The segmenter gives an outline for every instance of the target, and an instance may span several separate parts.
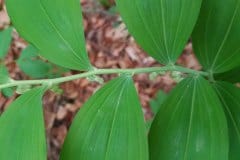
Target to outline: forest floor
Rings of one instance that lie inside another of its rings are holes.
[[[93,65],[98,68],[133,68],[144,67],[161,66],[154,59],[150,57],[136,44],[134,40],[129,34],[126,28],[118,14],[104,8],[93,0],[82,0],[81,2],[83,10],[85,34],[89,56]],[[100,86],[99,84],[90,82],[86,79],[81,79],[65,83],[61,85],[64,94],[55,94],[49,91],[44,98],[44,108],[47,137],[49,160],[58,160],[60,150],[69,127],[74,116],[82,105]],[[149,119],[152,115],[149,105],[150,100],[154,97],[159,90],[163,90],[165,92],[169,92],[176,83],[169,74],[157,77],[153,80],[150,79],[148,74],[142,74],[134,76],[135,85],[138,90],[144,114],[146,119]],[[19,56],[21,52],[28,44],[14,31],[12,44],[5,62],[12,78],[17,80],[28,79],[30,78],[23,74],[20,70],[15,61]],[[201,69],[192,52],[192,44],[188,43],[177,63],[192,69]],[[5,10],[3,1],[0,0],[0,30],[10,25],[10,21]],[[16,93],[13,97],[7,99],[2,95],[0,93],[0,113],[4,111],[6,107],[17,97]],[[105,81],[112,79],[115,75],[102,76]],[[72,71],[65,74],[65,76],[75,74],[78,72]]]

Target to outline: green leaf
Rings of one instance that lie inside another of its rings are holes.
[[[54,65],[48,62],[46,62],[38,56],[38,51],[34,46],[30,45],[24,49],[21,54],[18,60],[17,59],[17,63],[19,67],[24,73],[32,78],[37,78],[35,79],[44,78],[53,78],[60,77],[64,72],[68,71],[68,70],[59,66]]]
[[[129,32],[133,35],[136,40],[147,53],[163,64],[170,64],[175,63],[176,60],[181,53],[190,36],[198,16],[200,9],[202,0],[138,0],[117,0],[117,5],[121,15],[128,28]]]
[[[20,69],[27,75],[33,78],[42,78],[47,77],[48,74],[51,69],[51,65],[40,60],[37,54],[37,52],[38,52],[36,48],[30,45],[31,46],[29,46],[23,50],[18,60],[17,59],[17,63]]]
[[[6,83],[9,82],[10,78],[9,79],[9,74],[7,68],[3,65],[0,64],[0,84]]]
[[[2,93],[4,97],[9,98],[13,96],[14,94],[14,89],[12,88],[5,88],[1,90],[1,94]]]
[[[155,115],[156,115],[160,107],[166,99],[168,95],[164,92],[161,90],[157,93],[156,97],[151,100],[150,103],[151,110],[153,113],[154,114],[152,118],[146,121],[146,127],[148,131],[149,131],[153,120]]]
[[[219,97],[221,100],[224,107],[225,113],[227,117],[228,123],[229,132],[230,144],[229,160],[239,160],[240,158],[239,150],[240,148],[240,89],[233,85],[229,83],[223,82],[218,82],[215,84],[215,88],[217,92]]]
[[[90,98],[79,112],[74,120],[66,139],[61,154],[61,160],[80,160],[78,159],[87,160],[148,160],[148,154],[147,135],[140,103],[131,77],[122,76],[122,77],[112,80],[99,90]]]
[[[240,0],[203,0],[200,16],[195,29],[193,33],[193,43],[194,49],[198,58],[204,69],[209,71],[213,73],[218,73],[227,71],[239,66],[240,62],[240,47],[238,43],[236,43],[240,41]]]
[[[42,96],[45,90],[45,87],[39,87],[30,91],[23,95],[13,102],[1,116],[0,119],[0,159],[3,160],[47,160],[47,153],[46,144],[44,123],[42,105]]]
[[[238,67],[237,67],[229,71],[223,73],[215,74],[214,77],[216,80],[229,81],[227,82],[235,83],[240,82],[240,66]]]
[[[7,68],[3,65],[0,64],[0,84],[3,84],[8,82],[12,79],[10,79],[9,74]],[[4,88],[6,89],[1,89],[0,92],[1,93],[7,98],[8,98],[12,96],[13,96],[14,92],[14,88]]]
[[[102,6],[106,8],[110,8],[112,5],[113,4],[109,1],[111,0],[99,0]]]
[[[0,32],[0,59],[3,59],[6,55],[8,52],[8,50],[10,46],[12,38],[12,28],[10,27]]]
[[[215,92],[211,86],[206,80],[199,76],[200,77],[194,77],[188,78],[179,83],[175,89],[171,92],[169,96],[161,107],[152,124],[149,136],[150,156],[150,160],[228,160],[228,135],[227,122],[220,102]]]
[[[8,13],[15,27],[22,37],[24,38],[36,47],[40,52],[39,54],[46,58],[50,61],[61,66],[77,70],[87,70],[92,69],[86,52],[82,18],[80,4],[78,0],[50,0],[7,0],[6,3]]]
[[[158,114],[157,113],[160,107],[166,99],[168,96],[164,91],[160,90],[157,94],[155,98],[150,101],[150,105],[151,109],[154,114]]]

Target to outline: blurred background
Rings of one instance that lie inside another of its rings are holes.
[[[81,0],[84,20],[84,26],[87,48],[91,62],[96,68],[131,68],[161,66],[154,59],[146,55],[142,49],[136,44],[134,40],[128,32],[124,24],[119,16],[113,0]],[[74,116],[82,105],[100,86],[97,82],[89,82],[86,78],[62,84],[60,87],[56,87],[53,92],[48,92],[44,98],[44,108],[46,129],[48,148],[48,160],[58,160],[60,150],[69,127]],[[18,80],[36,79],[43,78],[52,78],[77,74],[78,72],[69,70],[52,64],[48,62],[43,58],[37,55],[37,51],[18,35],[17,31],[11,26],[11,21],[8,16],[3,0],[0,0],[0,33],[9,29],[11,36],[9,43],[10,46],[6,49],[7,54],[4,58],[0,60],[0,64],[5,66],[11,78]],[[167,93],[173,88],[176,83],[171,77],[169,73],[152,78],[147,74],[141,74],[134,77],[136,88],[138,89],[139,95],[145,116],[146,122],[150,121],[156,109],[161,103]],[[184,66],[197,70],[201,68],[193,55],[190,40],[177,63]],[[0,92],[0,115],[7,107],[18,95],[13,90],[10,89]],[[106,75],[101,77],[103,77],[106,82],[117,75],[115,75]],[[8,41],[0,37],[0,43]],[[21,93],[21,89],[18,89],[17,93]]]

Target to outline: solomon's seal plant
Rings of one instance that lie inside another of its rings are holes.
[[[46,142],[43,119],[42,97],[46,91],[61,83],[81,78],[87,78],[91,80],[101,81],[97,75],[106,74],[118,74],[118,77],[105,84],[85,103],[76,116],[65,140],[60,156],[60,160],[182,160],[240,160],[240,89],[233,84],[240,81],[240,49],[239,45],[240,37],[240,0],[116,0],[117,7],[129,31],[144,50],[151,56],[165,66],[159,67],[124,69],[98,69],[91,65],[86,52],[80,4],[78,0],[6,0],[7,9],[14,26],[21,36],[35,47],[36,53],[57,65],[69,69],[82,71],[82,73],[65,77],[50,77],[43,75],[51,79],[28,80],[14,80],[10,78],[5,67],[1,64],[0,86],[1,90],[27,87],[27,91],[22,91],[23,95],[16,99],[0,117],[0,160],[46,160]],[[170,93],[161,100],[161,106],[155,108],[156,115],[149,130],[146,129],[138,96],[132,78],[135,74],[148,73],[153,77],[166,72],[171,71],[179,83]],[[202,72],[175,65],[176,61],[190,37],[192,38],[193,47],[197,57],[203,68]],[[1,60],[5,56],[6,48],[1,46],[0,56]],[[10,33],[10,29],[0,34],[1,38]],[[28,72],[40,78],[39,73]],[[7,38],[4,43],[10,43]],[[22,63],[21,58],[18,63]]]

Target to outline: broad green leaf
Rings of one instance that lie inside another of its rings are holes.
[[[23,50],[18,60],[17,59],[17,63],[20,69],[27,75],[33,78],[53,78],[60,77],[63,73],[67,71],[67,69],[61,67],[50,63],[45,61],[38,56],[38,50],[33,46],[31,45],[29,46]]]
[[[152,113],[154,114],[152,118],[147,121],[146,124],[147,130],[151,129],[150,128],[155,115],[156,115],[160,107],[166,99],[168,95],[164,92],[161,90],[157,93],[157,94],[155,98],[154,98],[150,101],[150,105]]]
[[[223,73],[215,74],[214,77],[216,80],[227,81],[233,83],[235,83],[240,82],[240,66],[238,67],[237,67],[229,71]]]
[[[57,64],[70,69],[81,70],[87,70],[92,69],[86,52],[81,11],[80,4],[78,0],[50,0],[7,0],[6,3],[8,13],[15,27],[22,37],[24,38],[36,47],[40,51],[39,54],[46,58],[50,61]]]
[[[229,160],[239,160],[240,158],[239,149],[240,151],[240,89],[229,83],[223,82],[218,82],[215,84],[215,88],[217,92],[219,97],[221,100],[224,107],[225,113],[227,117],[228,123],[229,133],[230,145]]]
[[[10,105],[5,112],[1,115],[0,120],[0,159],[3,160],[47,160],[47,153],[45,135],[45,131],[43,115],[42,104],[42,96],[45,90],[45,87],[39,87],[32,90],[21,96]]]
[[[12,88],[5,88],[1,90],[1,94],[2,93],[4,97],[9,98],[13,96],[14,94],[14,89]]]
[[[51,65],[48,63],[46,63],[39,59],[38,55],[36,53],[38,52],[36,48],[32,46],[28,46],[30,47],[25,48],[22,52],[18,60],[17,59],[17,63],[20,69],[27,75],[33,78],[42,78],[47,77],[47,75],[51,69]]]
[[[150,101],[150,105],[151,109],[154,114],[158,114],[157,113],[160,107],[166,99],[168,95],[163,91],[161,89],[157,94],[155,98]]]
[[[131,77],[122,76],[122,77],[112,80],[99,90],[89,99],[76,116],[65,141],[61,154],[61,160],[134,160],[148,160],[148,156],[147,135],[140,103]]]
[[[240,62],[240,47],[238,43],[236,43],[240,41],[240,0],[203,0],[202,6],[199,19],[193,33],[193,43],[194,49],[198,58],[200,62],[203,66],[205,70],[214,73],[218,73],[227,71],[239,66]]]
[[[129,31],[133,36],[136,40],[147,53],[163,64],[170,64],[174,63],[182,51],[189,38],[197,19],[201,5],[202,0],[137,0],[117,0],[117,5],[121,15],[123,19],[126,24]]]
[[[0,64],[0,84],[7,83],[5,82],[9,82],[10,78],[9,79],[9,74],[7,69],[4,65]]]
[[[8,52],[8,50],[10,46],[12,38],[12,28],[10,27],[2,31],[0,31],[0,59],[3,59],[6,55]]]
[[[9,74],[7,68],[3,65],[0,64],[0,84],[3,84],[9,82],[10,80]],[[3,88],[5,89],[1,89],[0,92],[1,93],[6,97],[8,98],[12,96],[14,93],[14,89],[12,88]]]
[[[179,83],[175,89],[170,94],[161,107],[152,124],[149,136],[150,156],[150,160],[228,160],[228,135],[227,122],[220,102],[216,94],[210,84],[204,79],[198,76],[194,77],[188,78]]]

